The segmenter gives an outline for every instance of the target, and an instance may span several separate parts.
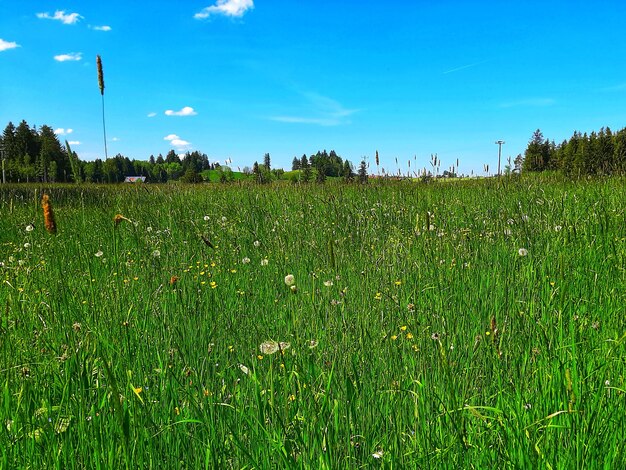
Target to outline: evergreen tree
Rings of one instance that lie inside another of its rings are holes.
[[[543,171],[545,167],[544,153],[545,149],[545,141],[542,132],[537,128],[529,142],[524,155],[524,171]]]
[[[265,153],[264,158],[264,164],[265,168],[268,172],[271,171],[271,164],[270,155],[269,153]]]
[[[366,164],[365,160],[362,160],[359,167],[358,173],[359,183],[364,184],[368,182],[367,164]]]
[[[354,173],[353,171],[352,164],[347,160],[345,160],[343,165],[342,174],[343,177],[346,182],[352,182],[354,177]]]
[[[296,157],[295,156],[292,162],[292,171],[300,170],[301,168],[301,160]]]

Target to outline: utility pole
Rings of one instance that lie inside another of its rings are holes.
[[[501,149],[503,144],[505,144],[505,141],[501,140],[499,140],[494,143],[499,146],[498,157],[498,171],[497,173],[499,177],[501,174],[501,168],[500,170],[501,164]]]

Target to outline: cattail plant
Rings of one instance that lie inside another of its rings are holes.
[[[379,175],[379,155],[378,150],[376,150],[375,157],[375,161],[377,168],[377,172]]]
[[[105,159],[108,159],[107,143],[106,134],[105,118],[104,95],[104,88],[105,88],[103,75],[102,60],[99,54],[96,59],[97,63],[98,83],[102,99],[102,115],[103,127],[104,143]]]
[[[44,224],[46,229],[49,233],[53,235],[57,233],[57,228],[54,214],[51,203],[47,194],[43,194],[41,205],[43,209],[44,220]]]

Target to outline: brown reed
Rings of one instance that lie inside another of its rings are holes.
[[[54,214],[50,200],[48,194],[44,194],[42,198],[41,204],[43,209],[44,220],[44,224],[46,229],[49,233],[53,235],[57,233],[57,228]]]

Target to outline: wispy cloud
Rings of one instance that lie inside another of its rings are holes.
[[[107,32],[111,31],[113,29],[111,27],[107,25],[97,26],[92,26],[90,25],[89,27],[94,30],[96,31],[100,31]]]
[[[82,60],[82,53],[70,52],[72,53],[62,54],[54,56],[54,60],[58,61],[59,62],[74,61],[78,61]]]
[[[623,83],[603,88],[598,91],[605,92],[611,92],[626,91],[626,83]]]
[[[485,63],[489,61],[488,60],[484,60],[482,61],[481,61],[465,65],[457,67],[454,68],[443,72],[443,74],[448,74],[456,72],[474,67]]]
[[[554,105],[557,102],[551,98],[529,98],[531,99],[526,99],[514,101],[500,103],[499,108],[525,107],[545,107]]]
[[[165,115],[170,116],[192,116],[197,115],[197,113],[192,107],[186,106],[179,111],[167,110],[165,111]]]
[[[156,112],[151,112],[147,114],[148,119],[149,118],[152,118],[158,115],[157,114]]]
[[[21,47],[20,45],[15,42],[12,42],[6,41],[0,38],[0,51],[3,51],[16,48]]]
[[[69,128],[66,129],[62,128],[58,128],[53,132],[57,135],[61,136],[65,136],[70,134],[73,133],[73,129]]]
[[[313,92],[307,92],[302,94],[306,101],[307,114],[301,113],[294,115],[283,115],[273,116],[268,119],[275,121],[287,123],[310,124],[325,126],[335,126],[343,124],[349,124],[349,117],[359,110],[353,109],[348,109],[342,106],[338,101]]]
[[[80,19],[84,18],[80,14],[76,13],[72,13],[66,14],[64,10],[56,10],[53,16],[46,12],[36,14],[37,18],[44,19],[56,20],[68,25],[77,23]]]
[[[249,10],[254,8],[253,0],[218,0],[216,4],[202,9],[202,10],[194,15],[194,19],[205,19],[212,15],[221,15],[233,17],[241,17]]]
[[[73,146],[81,145],[81,142],[79,141],[70,141],[67,143]]]
[[[178,150],[184,150],[191,146],[191,143],[180,138],[178,135],[174,134],[170,134],[165,137],[164,136],[164,140],[169,141],[172,146]]]

